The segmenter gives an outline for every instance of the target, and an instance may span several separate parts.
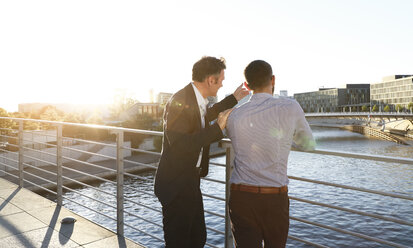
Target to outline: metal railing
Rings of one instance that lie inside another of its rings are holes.
[[[413,113],[405,112],[316,112],[314,113],[305,113],[306,118],[307,117],[343,117],[350,116],[369,117],[390,117],[404,117],[409,119],[413,118]]]
[[[148,192],[132,188],[124,183],[126,177],[153,183],[153,180],[133,173],[130,171],[147,169],[152,170],[156,169],[156,163],[145,163],[134,160],[132,156],[126,156],[134,152],[158,157],[161,153],[132,148],[125,144],[125,134],[163,136],[161,132],[113,127],[26,119],[0,117],[0,120],[7,119],[18,123],[18,131],[1,127],[1,137],[19,141],[15,144],[8,144],[15,152],[0,148],[0,173],[4,173],[4,176],[16,181],[19,186],[32,185],[56,196],[56,202],[60,205],[70,202],[115,222],[118,235],[125,235],[125,227],[146,235],[159,242],[163,242],[163,238],[149,231],[132,225],[125,216],[137,218],[161,231],[162,225],[151,219],[143,216],[138,212],[125,209],[125,204],[132,204],[159,215],[162,213],[160,206],[150,206],[143,204],[137,200],[125,197],[124,190],[132,190],[140,194],[155,197],[152,191]],[[232,247],[233,243],[228,212],[229,181],[234,155],[231,144],[229,140],[222,140],[221,144],[226,152],[226,164],[213,162],[209,164],[225,168],[225,181],[207,177],[202,180],[222,184],[225,188],[226,198],[210,194],[202,194],[206,198],[211,198],[225,203],[225,213],[219,213],[205,208],[206,213],[226,220],[224,230],[218,230],[207,225],[207,230],[223,236],[225,247]],[[23,130],[24,122],[39,122],[55,126],[56,135],[51,137],[55,144],[45,143],[49,148],[38,150],[24,146],[24,133],[29,131]],[[117,138],[112,143],[87,140],[63,136],[63,127],[80,127],[84,128],[106,130]],[[307,203],[315,206],[319,206],[408,226],[413,226],[413,222],[409,220],[383,216],[297,197],[290,195],[290,200]],[[413,165],[413,159],[321,150],[317,150],[309,153],[359,159]],[[405,247],[405,246],[383,239],[323,224],[297,217],[291,215],[290,219],[337,232],[346,234],[378,243],[395,247]],[[412,196],[379,191],[292,176],[288,176],[291,180],[295,180],[373,194],[381,195],[404,200],[413,201]],[[88,206],[63,194],[64,190],[98,203],[108,207],[116,212],[116,217]],[[77,187],[85,187],[115,199],[116,204],[97,199],[79,191]],[[108,154],[83,150],[88,148],[63,145],[65,140],[78,145],[86,144],[103,146],[108,150]],[[94,186],[90,179],[110,184],[117,189],[115,193]],[[317,247],[327,247],[324,245],[315,243],[289,234],[290,239]],[[103,165],[92,161],[99,158],[104,161],[112,161],[111,166]],[[79,154],[87,154],[92,157],[87,161],[78,160]],[[207,242],[208,247],[218,247]],[[35,166],[36,161],[41,165]],[[45,155],[47,158],[38,158]],[[52,155],[54,162],[50,159]],[[17,137],[13,135],[17,132]],[[114,181],[110,177],[115,177]]]

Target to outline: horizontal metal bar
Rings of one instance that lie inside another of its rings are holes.
[[[35,131],[23,130],[23,133],[27,133],[34,134],[38,136],[46,136],[56,138],[58,137],[56,135],[52,135],[50,134],[37,132]],[[45,129],[44,131],[46,131]]]
[[[202,195],[207,197],[223,201],[225,201],[225,198],[219,197],[204,193],[202,193]]]
[[[5,117],[0,117],[0,119],[6,119],[18,121],[30,121],[44,123],[55,124],[57,125],[76,126],[94,128],[110,130],[115,130],[119,131],[136,133],[153,135],[158,136],[163,136],[162,132],[143,130],[115,127],[96,125],[85,124],[73,123],[61,122],[32,119],[15,118]],[[336,152],[324,150],[316,150],[309,153],[315,153],[329,155],[349,157],[367,159],[380,161],[404,163],[413,164],[413,159],[403,159],[393,158],[382,156],[376,156],[361,154],[352,153]],[[230,142],[226,139],[224,139],[223,142]]]
[[[0,117],[0,119],[7,119],[17,121],[28,121],[41,123],[45,123],[58,125],[69,126],[73,126],[91,128],[107,130],[124,131],[122,132],[134,133],[151,135],[158,136],[163,136],[163,132],[153,131],[135,129],[116,127],[107,126],[101,125],[89,124],[73,123],[65,122],[51,121],[34,119],[18,118],[4,117]]]
[[[144,234],[149,236],[159,241],[164,242],[164,240],[160,238],[149,233],[137,228],[126,223],[124,223],[124,225],[129,227],[139,232],[144,233]]]
[[[97,211],[78,202],[65,196],[61,196],[65,199],[77,204],[81,207],[88,209],[91,211],[103,216],[116,222],[117,220],[114,218],[102,213],[102,212]]]
[[[97,156],[110,159],[116,160],[116,157],[113,157],[97,153],[89,152],[90,151],[85,151],[73,148],[68,147],[64,147],[63,145],[62,149],[64,149],[78,152],[91,155]]]
[[[145,221],[154,225],[162,228],[163,226],[159,224],[154,222],[142,217],[129,212],[125,210],[124,213],[128,214],[128,215],[136,217]]]
[[[370,236],[354,232],[326,225],[314,222],[299,218],[291,216],[290,215],[290,219],[294,220],[308,224],[313,225],[327,229],[351,235],[357,237],[367,240],[372,241],[379,243],[384,244],[395,247],[403,248],[407,248],[408,247],[389,241],[383,240],[378,238],[370,237]]]
[[[151,193],[144,191],[134,188],[130,187],[125,184],[124,187],[124,189],[129,189],[129,190],[137,192],[151,196],[156,198],[157,197],[153,194],[155,193]],[[125,200],[127,200],[126,198]]]
[[[19,178],[19,177],[4,170],[3,173],[4,173],[17,179]],[[0,164],[2,164],[1,161]],[[4,164],[3,163],[3,165],[4,165]]]
[[[52,172],[39,167],[34,166],[30,164],[23,162],[23,166],[24,165],[31,168],[44,172],[50,174],[54,176],[57,176],[57,174]]]
[[[52,184],[55,185],[57,185],[57,183],[41,177],[31,173],[23,170],[23,174],[24,173],[39,179]],[[37,185],[35,186],[39,186],[41,185]]]
[[[106,194],[111,196],[115,196],[114,194],[106,191],[102,190],[101,189],[85,183],[79,181],[69,177],[63,176],[61,177],[64,179],[66,179],[79,184],[81,185],[92,189]]]
[[[127,211],[124,212],[128,214],[144,220],[152,224],[156,225],[160,227],[162,227],[162,225],[160,225],[151,221],[148,220],[144,218],[133,214]],[[220,234],[225,235],[225,233],[216,229],[208,227],[205,228],[207,229]],[[221,215],[221,216],[217,214],[210,212],[211,213],[214,215],[222,217],[225,217]]]
[[[39,150],[30,148],[23,146],[23,150],[24,149],[40,153],[45,154],[47,155],[56,157],[58,155],[51,153],[46,152]]]
[[[153,197],[157,197],[152,193],[149,193],[144,191],[138,190],[134,188],[128,186],[124,186],[125,188],[140,192],[141,193],[149,195]],[[225,218],[225,216],[221,214],[216,213],[208,210],[205,210],[203,211],[209,214],[223,218]],[[153,210],[158,212],[162,212],[160,210],[152,209]],[[126,199],[124,200],[126,201],[130,201],[132,200]],[[137,203],[135,202],[131,201],[134,203]],[[139,205],[141,205],[140,203]]]
[[[212,179],[214,178],[203,177],[205,178],[201,178],[202,180],[214,182],[222,184],[226,184],[226,182],[222,180]]]
[[[12,154],[16,154],[16,156],[18,155],[14,152],[6,150],[2,148],[0,148],[0,151],[10,154],[11,153]],[[6,157],[0,156],[4,158]]]
[[[338,184],[330,183],[316,180],[303,178],[300,177],[288,176],[289,180],[290,179],[309,182],[313,183],[320,184],[337,187],[341,188],[354,190],[364,192],[376,194],[396,198],[409,200],[413,200],[413,197],[397,194],[384,192],[355,187]]]
[[[157,212],[162,213],[162,211],[158,209],[153,208],[142,204],[130,199],[125,198],[124,200],[127,201],[131,202],[140,206],[144,207],[148,209],[150,209]]]
[[[221,167],[226,167],[226,165],[222,163],[210,162],[209,161],[210,166],[211,164],[214,165]]]
[[[9,168],[13,169],[17,171],[18,169],[15,167],[14,167],[2,162],[0,162],[0,164],[8,168]]]
[[[42,144],[48,146],[57,147],[57,145],[50,144],[43,142],[35,141],[31,140],[23,139],[23,141],[26,141],[38,144]]]
[[[0,130],[14,131],[18,131],[16,129],[4,128],[0,128]]]
[[[24,177],[23,181],[35,186],[42,189],[43,190],[44,190],[55,195],[57,195],[57,193],[53,191],[42,186],[36,184],[29,180],[25,178]]]
[[[321,206],[335,209],[343,211],[357,214],[365,216],[371,217],[388,221],[400,224],[413,226],[413,222],[408,221],[400,219],[389,217],[387,217],[375,214],[368,213],[356,210],[340,207],[328,204],[313,201],[300,198],[294,197],[290,195],[289,198],[296,201],[305,202],[313,205],[317,205]]]
[[[124,160],[124,162],[127,162],[132,164],[139,165],[150,168],[157,169],[157,167],[155,166],[150,165],[134,161],[128,160]]]
[[[221,214],[216,213],[208,210],[204,210],[204,212],[212,215],[220,217],[225,219],[225,216]]]
[[[92,163],[79,160],[64,156],[62,156],[62,158],[73,162],[80,163],[82,164],[91,166],[97,168],[103,169],[108,171],[115,172],[116,174],[116,169],[108,168],[103,166],[97,165]]]
[[[126,173],[125,171],[124,175],[127,176],[143,180],[151,182],[153,182],[153,179],[149,179],[144,177],[138,176],[130,173]]]
[[[305,113],[305,116],[308,117],[347,117],[351,116],[374,117],[380,117],[384,116],[389,117],[395,116],[393,117],[408,117],[413,116],[413,114],[409,113],[387,112],[327,112],[320,112],[316,113]]]
[[[206,227],[206,229],[212,231],[216,233],[218,233],[222,235],[225,235],[225,233],[216,229],[210,227]]]
[[[74,193],[82,196],[92,200],[96,202],[98,202],[106,206],[116,209],[117,207],[101,201],[94,198],[86,195],[77,191],[66,186],[62,186],[62,188],[63,188],[70,191]]]
[[[351,158],[362,159],[377,161],[395,163],[408,164],[413,165],[413,159],[407,158],[394,157],[377,155],[372,155],[356,153],[342,152],[319,149],[312,151],[301,151],[291,148],[292,151],[309,153],[335,156]]]
[[[1,156],[1,158],[8,160],[13,162],[18,163],[18,161],[13,159]],[[0,150],[2,150],[1,148]]]
[[[86,173],[78,170],[74,169],[64,166],[62,166],[62,168],[68,170],[84,175],[97,179],[103,181],[110,183],[113,185],[115,185],[117,184],[113,182],[104,178],[98,177],[91,174]]]
[[[17,145],[8,143],[7,146],[16,147],[14,148],[19,148],[19,146]]]
[[[116,145],[104,143],[103,142],[99,142],[87,140],[74,138],[68,137],[62,137],[63,139],[68,140],[72,140],[77,141],[82,143],[86,143],[93,144],[102,145],[112,147],[116,147]]]
[[[4,135],[0,135],[0,137],[11,138],[16,140],[19,138],[17,137]]]
[[[123,146],[122,148],[126,150],[130,150],[132,151],[139,152],[147,154],[158,155],[156,156],[161,156],[161,153],[157,152],[154,152],[141,149],[137,149]]]
[[[57,164],[47,161],[34,157],[27,155],[23,153],[23,155],[24,157],[39,161],[40,162],[46,163],[53,166],[57,166],[55,165]]]
[[[305,240],[291,235],[288,235],[288,238],[307,244],[311,245],[315,247],[324,248],[330,248],[330,247],[322,245],[315,243],[314,243],[310,241]]]
[[[377,155],[372,155],[357,153],[343,152],[327,150],[322,149],[318,149],[311,151],[301,151],[297,149],[292,147],[291,150],[295,152],[310,153],[324,155],[328,155],[335,156],[352,158],[369,160],[385,162],[397,163],[406,164],[413,164],[413,159],[409,158],[394,157]],[[222,145],[226,146],[232,143],[229,139],[225,138],[220,141]]]

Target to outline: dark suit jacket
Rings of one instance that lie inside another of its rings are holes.
[[[233,106],[238,102],[233,95],[228,96],[220,102],[207,109],[205,124],[205,128],[202,128],[199,109],[194,90],[191,84],[188,85],[173,95],[165,107],[164,116],[164,133],[162,154],[156,174],[155,181],[155,193],[163,206],[167,205],[170,202],[180,193],[184,193],[189,195],[194,194],[199,191],[199,178],[207,175],[208,171],[209,157],[209,145],[223,138],[223,134],[218,124],[216,123],[209,125],[211,121],[215,120],[220,112]],[[199,156],[202,146],[203,148],[203,154],[201,164],[201,172],[196,166]]]

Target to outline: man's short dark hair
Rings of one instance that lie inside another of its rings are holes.
[[[198,61],[194,64],[192,71],[192,79],[193,81],[202,82],[209,76],[219,74],[222,70],[226,69],[225,60],[224,58],[216,59],[218,58],[208,56],[204,56]]]
[[[249,88],[253,90],[259,89],[266,86],[270,81],[273,74],[271,65],[268,63],[262,60],[256,60],[254,61],[253,61],[245,68],[244,73]]]

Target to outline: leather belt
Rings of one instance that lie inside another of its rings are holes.
[[[287,186],[277,187],[270,187],[254,186],[239,184],[231,184],[231,190],[248,192],[252,193],[271,194],[277,194],[284,193],[288,192],[288,188]]]

